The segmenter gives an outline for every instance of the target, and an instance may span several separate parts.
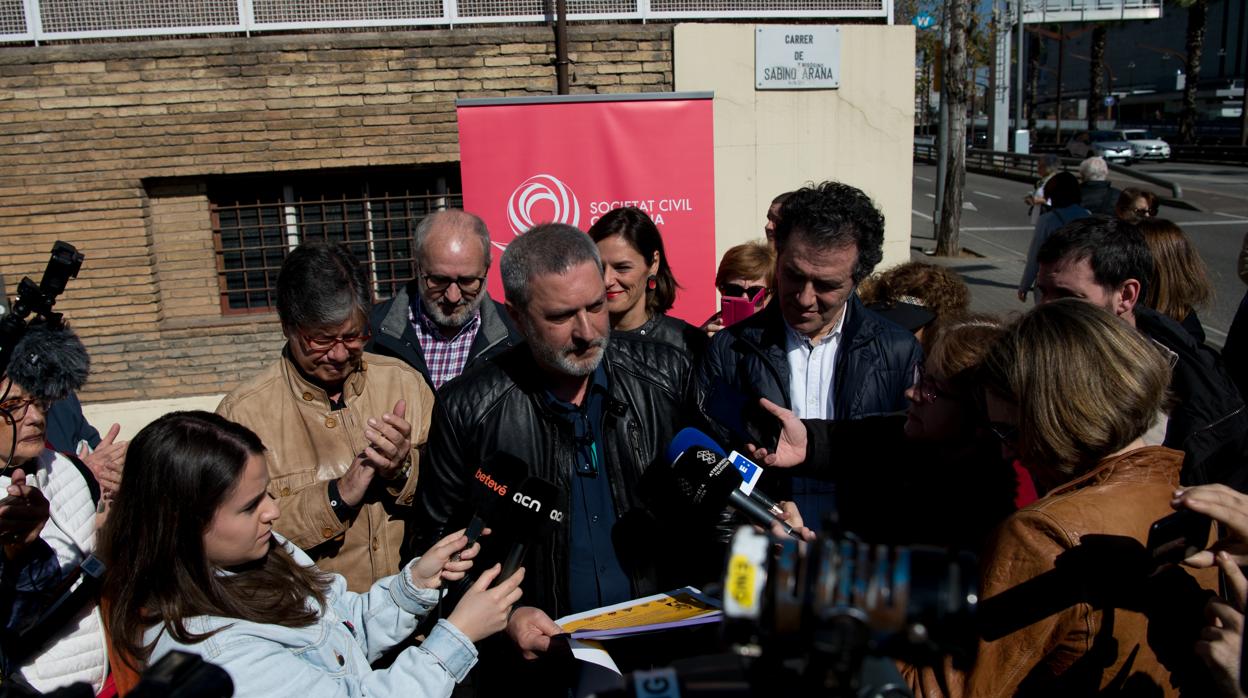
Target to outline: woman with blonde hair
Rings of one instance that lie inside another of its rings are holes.
[[[1108,312],[1086,301],[1068,299],[1042,305],[1015,321],[984,358],[979,376],[984,387],[988,426],[999,439],[1004,457],[1020,456],[1044,495],[1003,521],[981,559],[979,644],[973,662],[965,668],[900,666],[916,696],[1081,696],[1130,690],[1133,695],[1207,695],[1198,682],[1207,675],[1191,650],[1201,631],[1203,605],[1217,583],[1215,570],[1159,569],[1144,546],[1151,523],[1171,513],[1170,501],[1178,485],[1184,453],[1159,446],[1145,446],[1141,438],[1166,400],[1170,373],[1167,359],[1151,341]]]
[[[721,298],[748,299],[754,303],[754,313],[762,310],[770,300],[774,283],[776,256],[774,248],[762,241],[753,241],[730,247],[721,259],[715,279],[715,284]],[[716,313],[703,324],[702,329],[711,337],[723,327],[722,311]]]
[[[1208,306],[1214,294],[1205,264],[1182,229],[1170,220],[1147,218],[1137,223],[1153,258],[1153,272],[1145,291],[1145,304],[1179,323],[1199,342],[1204,343],[1206,336],[1195,310]]]

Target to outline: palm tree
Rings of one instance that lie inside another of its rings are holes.
[[[1197,91],[1206,26],[1208,0],[1175,0],[1179,5],[1187,8],[1188,14],[1186,41],[1187,62],[1179,129],[1180,140],[1184,143],[1195,143],[1195,130],[1197,113],[1196,102]]]
[[[1105,91],[1103,90],[1104,56],[1107,39],[1107,27],[1103,24],[1097,24],[1093,30],[1091,47],[1090,64],[1089,94],[1087,114],[1088,120],[1088,131],[1097,130],[1097,118]]]

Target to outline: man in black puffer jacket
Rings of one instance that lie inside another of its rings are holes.
[[[854,419],[899,411],[908,405],[903,392],[913,384],[915,366],[923,359],[914,335],[864,307],[854,291],[857,284],[869,275],[882,258],[884,219],[870,199],[859,189],[833,181],[795,191],[783,204],[775,234],[777,261],[775,298],[763,312],[716,334],[697,372],[700,407],[723,441],[740,447],[747,440],[770,449],[774,447],[774,421],[757,403],[763,396],[807,419]],[[763,489],[774,497],[793,498],[808,526],[814,527],[834,508],[832,483],[769,472]]]
[[[435,405],[429,444],[419,477],[415,550],[466,524],[473,513],[472,491],[476,469],[496,453],[505,452],[528,464],[528,474],[554,482],[560,493],[556,508],[567,515],[549,538],[532,541],[525,559],[524,598],[512,615],[507,634],[525,656],[543,655],[560,629],[550,619],[686,585],[706,583],[723,568],[715,521],[673,523],[667,516],[663,452],[692,413],[692,375],[688,357],[674,346],[644,338],[610,335],[601,262],[595,245],[585,233],[560,223],[535,227],[509,244],[501,263],[508,312],[526,341],[482,363],[444,386]],[[526,693],[541,693],[562,678],[563,669],[513,663],[496,643],[481,654],[495,669],[474,672],[479,695],[493,695],[495,679],[514,690],[521,674]],[[488,540],[474,572],[487,568],[502,551]]]

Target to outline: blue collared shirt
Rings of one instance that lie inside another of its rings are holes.
[[[630,580],[620,564],[611,536],[617,517],[608,473],[601,460],[603,449],[602,424],[609,392],[606,371],[600,364],[592,376],[581,405],[576,405],[560,400],[550,393],[546,393],[547,404],[555,415],[566,422],[574,437],[576,473],[572,474],[569,494],[570,514],[568,523],[570,548],[568,576],[570,595],[570,611],[575,613],[629,600],[634,596]]]

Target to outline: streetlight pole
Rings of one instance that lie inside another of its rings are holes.
[[[1017,37],[1017,78],[1015,98],[1015,121],[1014,125],[1015,137],[1015,152],[1021,152],[1018,141],[1018,133],[1022,130],[1024,121],[1023,106],[1026,86],[1024,80],[1024,43],[1023,0],[1015,0],[1017,15],[1016,33]]]

